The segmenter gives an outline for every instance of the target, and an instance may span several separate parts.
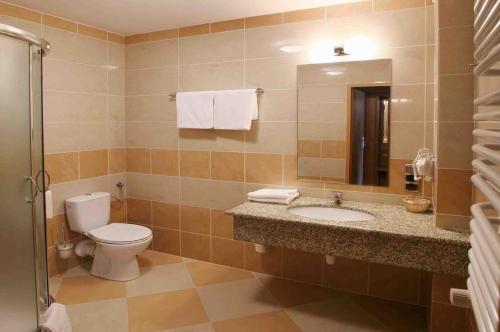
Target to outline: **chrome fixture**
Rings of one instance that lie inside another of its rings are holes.
[[[176,96],[177,92],[172,92],[174,93],[170,93],[169,96],[171,101],[175,101],[176,100]],[[255,92],[257,95],[261,95],[264,94],[264,89],[260,88],[257,88],[255,91]]]
[[[336,191],[334,191],[333,194],[334,205],[337,207],[339,207],[342,203],[342,199],[343,195],[342,192]]]
[[[0,24],[0,34],[5,35],[21,40],[28,42],[31,44],[38,46],[44,51],[43,55],[47,54],[51,50],[51,46],[46,40],[35,35],[29,32],[19,29],[15,27],[3,24]]]
[[[334,54],[335,52],[334,56],[346,56],[350,54],[344,51],[344,47],[341,45],[339,46],[334,46]]]

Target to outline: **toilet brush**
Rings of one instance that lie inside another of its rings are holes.
[[[59,257],[62,259],[66,259],[70,258],[73,254],[73,252],[74,244],[69,241],[69,237],[68,237],[64,223],[61,223],[60,233],[61,237],[61,241],[57,246],[58,251],[59,253]]]

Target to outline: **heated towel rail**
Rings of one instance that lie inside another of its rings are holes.
[[[475,16],[474,23],[475,34],[474,38],[475,50],[474,55],[475,63],[473,72],[476,77],[476,97],[474,103],[476,111],[474,115],[475,127],[473,134],[475,142],[472,148],[475,158],[472,163],[474,174],[471,179],[474,186],[485,198],[486,202],[474,204],[471,208],[472,218],[470,225],[471,234],[470,238],[471,246],[469,253],[470,263],[468,267],[469,277],[467,281],[467,287],[477,327],[480,332],[498,332],[500,328],[499,322],[500,294],[500,221],[500,146],[500,0],[475,0],[474,7]],[[487,92],[482,91],[487,87]]]

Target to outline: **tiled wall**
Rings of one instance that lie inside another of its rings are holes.
[[[474,91],[474,80],[470,64],[474,62],[473,57],[473,0],[440,0],[438,4],[438,46],[438,110],[436,119],[437,135],[437,143],[436,150],[438,158],[437,165],[437,184],[436,189],[437,207],[436,224],[441,227],[462,228],[468,228],[470,209],[472,198],[472,189],[470,178],[472,174],[471,167],[472,151],[471,153],[473,121],[472,123]]]
[[[154,228],[153,248],[160,251],[290,278],[413,303],[422,303],[426,274],[412,270],[340,259],[333,267],[324,265],[322,256],[278,248],[265,255],[256,254],[252,244],[232,240],[232,220],[223,211],[244,201],[248,191],[271,186],[298,186],[305,195],[328,197],[333,189],[342,189],[348,199],[400,204],[404,192],[403,165],[413,158],[419,147],[432,145],[433,97],[433,7],[422,1],[368,1],[360,3],[216,23],[126,37],[126,119],[127,199],[128,221]],[[391,187],[377,188],[302,181],[297,181],[297,92],[296,72],[298,64],[337,61],[331,54],[331,40],[340,39],[349,42],[361,34],[369,38],[360,43],[361,49],[346,49],[354,54],[345,61],[379,58],[393,58],[393,99]],[[259,120],[253,123],[251,131],[181,130],[176,129],[175,103],[167,95],[176,91],[246,88],[265,88],[261,103]],[[283,41],[302,44],[304,50],[297,54],[285,54],[278,49]]]
[[[69,197],[92,191],[110,191],[116,196],[115,183],[119,181],[125,182],[125,110],[124,73],[125,53],[124,38],[118,35],[37,12],[0,2],[0,22],[29,31],[48,40],[52,47],[49,53],[44,59],[44,89],[43,94],[44,112],[45,166],[51,176],[54,199],[54,218],[48,221],[48,247],[49,272],[52,276],[77,263],[76,259],[69,261],[58,260],[55,244],[60,240],[60,224],[64,222],[64,200]],[[116,203],[113,210],[113,219],[125,219],[125,209],[120,209]],[[71,234],[73,241],[78,238],[76,234]]]

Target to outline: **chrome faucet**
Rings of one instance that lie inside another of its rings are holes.
[[[339,207],[342,203],[342,192],[336,191],[334,191],[333,194],[334,205],[337,207]]]

